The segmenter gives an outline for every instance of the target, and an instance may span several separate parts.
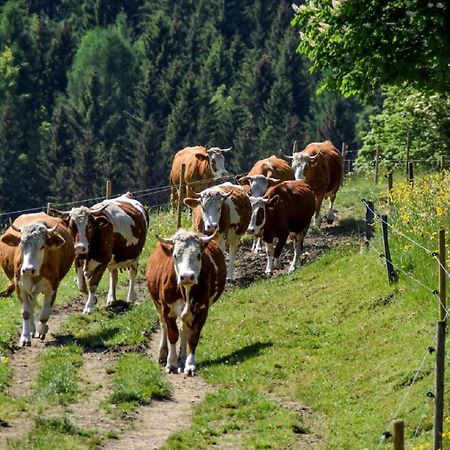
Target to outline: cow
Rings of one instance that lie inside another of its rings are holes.
[[[32,337],[38,337],[43,340],[48,332],[48,322],[56,297],[59,284],[71,267],[74,257],[73,241],[70,233],[63,221],[42,212],[20,215],[10,226],[0,238],[0,264],[14,287],[21,305],[23,327],[20,339],[21,346],[30,346]],[[34,311],[38,294],[43,294],[44,298],[39,316],[39,324],[36,330]],[[6,292],[13,293],[9,285]]]
[[[236,176],[236,181],[243,186],[247,193],[255,197],[259,197],[263,196],[269,187],[274,185],[281,181],[295,180],[294,172],[286,161],[273,155],[268,158],[256,162],[246,176]]]
[[[205,323],[210,306],[218,299],[224,290],[226,279],[226,267],[223,253],[214,241],[215,235],[207,236],[180,228],[172,237],[168,238],[157,237],[159,241],[155,249],[148,259],[146,271],[146,283],[152,299],[159,315],[161,330],[161,339],[159,349],[159,362],[164,365],[167,373],[178,373],[183,371],[188,375],[194,375],[197,367],[195,354],[201,331]],[[180,348],[178,358],[176,348],[178,338],[180,338]],[[179,331],[177,324],[177,318],[181,319],[181,326]],[[189,348],[186,356],[186,344]]]
[[[199,194],[198,198],[187,198],[183,201],[189,208],[193,209],[193,220],[194,228],[199,232],[210,234],[217,231],[215,240],[224,253],[228,246],[229,251],[229,261],[227,273],[227,279],[231,281],[235,280],[235,259],[241,236],[245,234],[251,217],[251,204],[248,196],[240,186],[236,186],[228,182],[206,189]]]
[[[172,166],[170,173],[171,197],[171,202],[175,203],[180,195],[182,200],[187,197],[190,197],[215,184],[214,180],[230,175],[225,168],[224,153],[229,152],[232,147],[222,149],[218,147],[212,147],[208,149],[202,146],[195,146],[193,147],[187,147],[177,152],[173,159]],[[178,191],[181,173],[181,168],[183,164],[185,165],[184,180],[185,187],[180,194]]]
[[[110,278],[109,288],[106,305],[110,305],[116,301],[116,286],[118,279],[118,270],[129,268],[129,288],[126,301],[132,302],[136,300],[135,281],[137,272],[138,260],[144,246],[148,225],[148,213],[141,203],[133,198],[132,194],[126,193],[116,198],[108,199],[89,208],[84,206],[73,208],[67,212],[61,212],[64,216],[63,220],[70,229],[74,241],[75,259],[75,266],[77,273],[77,283],[80,290],[85,296],[86,300],[83,313],[88,314],[92,312],[96,303],[96,293],[98,285],[106,268],[109,268]]]
[[[288,237],[294,242],[294,256],[289,269],[289,274],[301,265],[301,256],[304,238],[308,230],[315,208],[315,196],[311,187],[302,181],[295,180],[282,182],[268,189],[264,197],[250,197],[252,208],[252,214],[247,233],[261,237],[266,244],[267,262],[265,273],[271,275],[274,267],[278,269],[280,255]],[[273,242],[276,237],[277,241],[275,248]]]
[[[295,178],[293,170],[286,161],[273,155],[268,158],[256,162],[246,176],[236,176],[236,181],[243,186],[246,192],[250,195],[256,197],[262,197],[266,192],[268,188],[282,181],[294,180]],[[261,238],[255,238],[253,242],[252,249],[253,252],[257,253],[262,250],[261,242]]]
[[[303,180],[311,186],[315,193],[316,198],[315,215],[315,225],[320,227],[320,209],[324,198],[329,198],[329,206],[327,214],[327,223],[332,224],[335,218],[333,207],[337,192],[342,183],[343,175],[343,156],[335,146],[329,141],[309,143],[303,151],[294,153],[293,156],[283,155],[292,161],[292,167],[294,171],[296,180]]]

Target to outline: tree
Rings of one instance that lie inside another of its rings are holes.
[[[384,85],[410,83],[417,87],[444,92],[448,91],[450,87],[448,72],[450,60],[450,35],[447,31],[450,27],[450,3],[442,1],[384,0],[307,0],[306,4],[300,6],[292,5],[296,13],[291,24],[301,29],[301,39],[297,50],[312,60],[311,72],[322,72],[321,89],[338,90],[346,96],[354,94],[370,94],[377,88]]]

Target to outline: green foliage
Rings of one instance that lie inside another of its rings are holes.
[[[430,95],[413,89],[397,88],[393,87],[386,89],[383,111],[370,117],[371,128],[364,138],[364,144],[358,156],[358,164],[361,166],[374,159],[377,147],[381,148],[381,158],[388,160],[406,159],[406,146],[409,133],[410,149],[410,159],[424,159],[436,162],[440,155],[450,156],[450,100],[447,95]]]
[[[447,30],[450,13],[449,5],[445,2],[423,2],[404,0],[369,0],[357,1],[335,0],[311,0],[300,6],[294,6],[295,14],[292,24],[301,30],[301,39],[297,50],[312,60],[311,70],[322,74],[321,86],[325,89],[336,90],[347,96],[359,93],[371,95],[376,88],[386,84],[412,83],[420,87],[444,92],[448,91],[448,79],[447,74],[450,57],[448,52],[449,38]]]
[[[146,356],[132,354],[123,355],[113,370],[113,392],[110,399],[111,403],[118,405],[122,411],[127,411],[134,408],[139,405],[149,405],[152,399],[165,399],[170,398],[171,391],[169,382],[164,376],[160,367]]]
[[[49,349],[40,358],[40,371],[38,377],[34,396],[39,401],[46,401],[52,403],[59,403],[64,404],[70,402],[74,402],[79,391],[79,377],[77,369],[83,364],[82,348],[75,345],[70,345],[65,347]]]

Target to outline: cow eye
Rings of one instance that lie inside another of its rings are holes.
[[[44,250],[45,246],[43,244],[40,249],[43,250]]]
[[[200,252],[197,256],[198,260],[202,259],[201,258],[201,256]]]

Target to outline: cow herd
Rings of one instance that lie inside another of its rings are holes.
[[[159,316],[162,331],[158,358],[168,373],[181,372],[193,375],[196,369],[195,350],[211,304],[222,294],[227,280],[235,280],[235,259],[241,238],[246,232],[254,237],[253,251],[259,251],[264,242],[267,256],[266,274],[270,275],[280,264],[280,256],[288,238],[293,244],[294,254],[289,273],[300,266],[304,238],[315,214],[315,225],[320,225],[320,208],[324,198],[330,198],[327,221],[334,221],[333,204],[343,176],[343,157],[330,141],[309,144],[303,151],[285,157],[292,160],[292,167],[283,159],[273,156],[257,162],[246,176],[236,177],[237,185],[229,182],[216,185],[214,181],[228,175],[225,167],[223,154],[231,149],[188,147],[175,154],[170,175],[173,203],[179,196],[190,209],[194,231],[178,229],[172,237],[157,237],[159,242],[147,261],[146,284]],[[48,329],[47,323],[56,297],[58,286],[73,264],[76,270],[78,287],[85,297],[84,314],[91,313],[95,307],[97,287],[107,268],[110,279],[106,304],[115,302],[118,270],[129,269],[129,286],[127,301],[132,302],[136,299],[135,287],[138,261],[147,235],[149,219],[146,208],[129,193],[113,199],[108,199],[89,208],[82,206],[66,211],[52,210],[57,217],[42,213],[26,214],[18,217],[0,238],[0,263],[10,282],[3,295],[11,294],[15,289],[21,305],[23,323],[20,345],[29,346],[34,336],[44,339]],[[44,296],[37,327],[35,323],[36,298],[40,293]],[[182,165],[184,169],[184,185],[179,189]],[[228,250],[228,265],[225,259],[224,252]],[[176,346],[179,339],[180,343],[178,356]]]

